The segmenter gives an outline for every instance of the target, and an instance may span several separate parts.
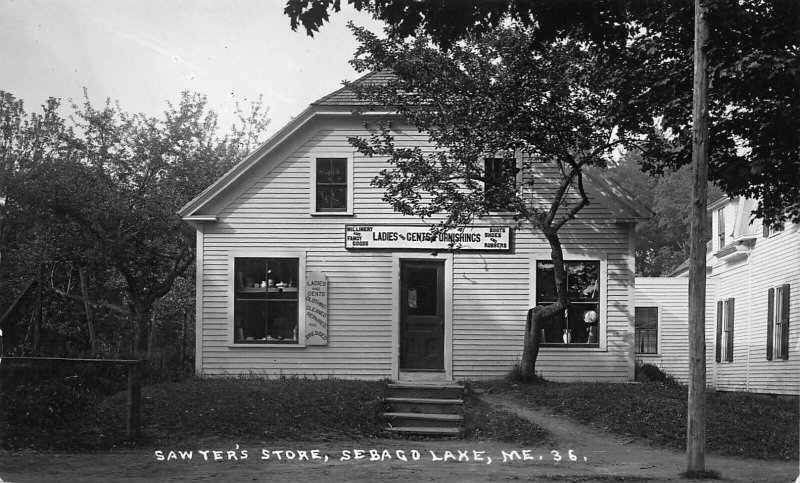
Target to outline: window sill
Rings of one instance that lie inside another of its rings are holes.
[[[644,358],[654,358],[659,357],[662,355],[659,353],[635,353],[636,358],[637,357]]]
[[[228,343],[227,346],[229,348],[274,348],[278,347],[283,348],[305,348],[305,345],[295,342],[259,342],[249,341],[242,343]]]
[[[353,211],[313,211],[309,214],[312,216],[353,216]]]
[[[568,344],[558,343],[541,343],[539,348],[556,348],[572,350],[587,349],[596,350],[600,349],[599,343],[572,343]]]

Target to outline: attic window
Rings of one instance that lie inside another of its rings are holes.
[[[724,208],[717,209],[717,228],[718,246],[718,250],[724,247],[726,242],[725,229],[725,215]]]
[[[318,158],[316,161],[316,185],[315,189],[316,199],[316,212],[348,212],[348,179],[347,158]]]
[[[518,170],[515,159],[497,158],[486,158],[484,167],[485,177],[485,198],[488,211],[505,212],[514,211],[514,201],[516,189],[516,181]]]

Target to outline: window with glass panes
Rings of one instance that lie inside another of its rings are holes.
[[[790,297],[790,284],[785,284],[780,286],[768,289],[768,296],[767,345],[767,360],[786,360],[789,356],[789,319]]]
[[[598,344],[600,325],[600,261],[594,260],[585,261],[564,261],[567,278],[567,287],[570,300],[569,307],[545,324],[543,344]],[[547,305],[557,302],[553,261],[536,261],[536,305]]]
[[[733,298],[722,300],[718,300],[717,305],[716,360],[716,362],[733,362],[734,329],[735,299]]]
[[[298,282],[299,258],[242,257],[235,259],[234,343],[298,343]]]
[[[486,158],[484,166],[485,186],[485,197],[487,208],[491,211],[513,211],[516,188],[516,176],[518,171],[515,159],[497,158]]]
[[[318,158],[316,161],[316,212],[346,212],[348,208],[347,204],[348,194],[347,158]]]
[[[654,354],[658,353],[658,307],[635,307],[635,352],[638,354]]]

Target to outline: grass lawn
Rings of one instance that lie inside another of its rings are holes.
[[[673,382],[656,382],[625,384],[597,383],[566,383],[542,382],[530,384],[514,384],[504,380],[479,384],[490,391],[512,393],[521,397],[531,405],[549,408],[555,412],[618,433],[643,439],[656,444],[685,450],[687,402],[687,387]],[[796,459],[798,455],[798,397],[778,397],[745,393],[707,392],[707,447],[710,452],[726,455],[738,455],[766,459]]]
[[[380,413],[385,382],[325,379],[286,378],[268,380],[254,377],[194,378],[180,382],[151,385],[143,388],[143,435],[136,445],[161,445],[189,443],[218,438],[231,438],[269,442],[283,440],[320,441],[383,437]],[[109,449],[127,444],[125,433],[125,416],[127,409],[127,392],[122,392],[106,397],[95,394],[83,385],[72,387],[59,384],[26,386],[3,398],[9,409],[3,413],[1,446],[5,449],[29,448],[64,451]],[[530,445],[546,436],[542,429],[508,412],[493,410],[475,398],[469,396],[465,405],[465,438],[470,439],[491,439]]]

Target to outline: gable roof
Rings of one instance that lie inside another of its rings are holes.
[[[321,98],[310,105],[315,106],[360,106],[371,105],[370,101],[360,98],[350,85],[346,85],[336,91]],[[382,85],[395,78],[394,74],[384,71],[371,72],[348,84],[373,85]]]
[[[634,222],[638,220],[652,218],[654,213],[651,209],[642,203],[632,195],[618,183],[608,177],[600,169],[594,168],[583,168],[583,174],[589,181],[590,189],[592,192],[614,216],[616,222]]]
[[[297,133],[317,119],[350,116],[359,108],[370,105],[368,101],[359,98],[350,86],[354,84],[376,84],[385,83],[394,77],[393,73],[383,71],[369,73],[337,90],[317,100],[255,150],[178,211],[179,215],[189,223],[217,221],[217,214],[209,211],[221,200],[240,191],[247,182],[252,180],[261,162],[275,153]],[[650,209],[636,199],[620,185],[608,178],[599,169],[585,169],[584,174],[589,183],[593,195],[605,206],[609,209],[617,222],[634,222],[641,219],[651,218],[654,214]],[[378,114],[392,114],[389,112],[382,112]]]

